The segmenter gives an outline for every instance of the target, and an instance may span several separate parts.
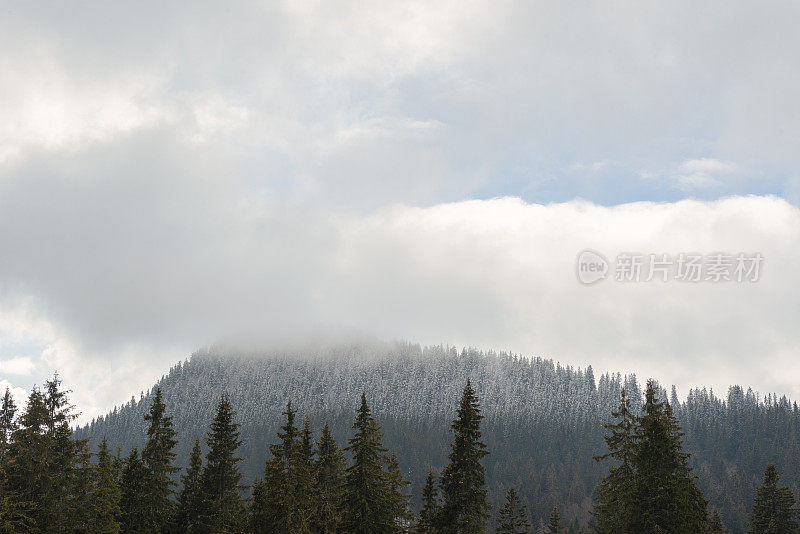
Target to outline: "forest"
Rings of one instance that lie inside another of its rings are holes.
[[[725,403],[699,390],[682,403],[651,380],[641,392],[634,377],[602,375],[596,385],[590,368],[583,372],[555,365],[550,361],[443,348],[423,349],[406,343],[377,347],[329,347],[304,360],[291,353],[268,357],[207,351],[176,367],[150,392],[73,433],[74,410],[56,378],[33,390],[25,407],[18,410],[7,393],[2,408],[2,526],[5,532],[740,532],[795,532],[794,489],[786,466],[794,461],[779,440],[795,436],[797,408],[785,399],[755,400],[754,394],[733,387]],[[733,408],[740,417],[738,431],[757,428],[764,440],[743,454],[737,441],[720,448],[718,420]],[[252,368],[263,365],[284,386],[268,393],[282,400],[273,414],[251,410],[258,397],[230,373],[243,372],[266,393],[272,384]],[[699,461],[694,447],[709,458],[751,460],[759,472],[718,473],[713,459]],[[608,398],[601,406],[591,397],[580,407],[552,406],[587,390]],[[193,409],[178,399],[198,397],[191,421],[204,417],[202,435],[195,434],[182,411]],[[246,431],[251,421],[260,417],[277,423],[270,436]],[[548,430],[533,434],[539,454],[517,454],[531,442],[518,439],[539,424]],[[737,480],[744,503],[724,485]],[[530,425],[512,424],[507,414],[514,412]],[[440,436],[435,427],[442,416],[448,423]],[[388,350],[388,357],[375,358],[375,350]],[[406,401],[387,405],[392,394]],[[323,375],[339,384],[336,388],[326,385]],[[552,435],[572,426],[576,433]],[[774,427],[767,426],[763,414],[769,415]],[[749,408],[750,421],[740,416]],[[558,478],[571,471],[572,480]]]

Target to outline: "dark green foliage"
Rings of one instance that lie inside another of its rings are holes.
[[[201,492],[202,458],[202,452],[199,439],[197,439],[191,453],[189,464],[185,474],[181,476],[181,484],[182,488],[178,500],[178,509],[177,513],[176,526],[179,532],[184,533],[192,532],[197,525],[198,520]]]
[[[17,408],[12,396],[8,387],[5,390],[0,408],[0,460],[1,462],[12,434],[16,428],[16,419]]]
[[[395,527],[395,531],[400,532],[407,531],[409,525],[411,525],[413,517],[410,506],[410,496],[406,493],[407,481],[403,479],[396,454],[393,452],[388,456],[387,467],[387,476],[391,513]]]
[[[797,520],[797,512],[794,508],[795,498],[792,491],[787,486],[778,486],[779,475],[776,466],[770,463],[766,467],[763,484],[757,488],[751,516],[750,527],[748,532],[752,534],[793,534],[800,531]]]
[[[148,439],[141,453],[141,458],[147,470],[143,492],[144,504],[143,515],[140,519],[141,529],[156,532],[163,528],[173,516],[175,512],[172,498],[174,482],[172,478],[180,469],[173,465],[176,455],[173,450],[177,443],[171,417],[166,415],[166,407],[163,401],[161,388],[157,388],[149,411],[144,418],[149,424],[147,432]]]
[[[73,491],[80,480],[75,478],[79,471],[76,467],[79,451],[85,447],[85,440],[73,441],[70,424],[76,416],[67,399],[67,392],[60,389],[60,381],[57,376],[45,383],[44,392],[34,388],[29,396],[28,403],[11,435],[10,441],[5,448],[3,463],[6,476],[5,490],[13,497],[14,504],[26,509],[25,515],[37,526],[47,525],[49,529],[62,530],[79,527],[80,515],[76,515],[76,499]]]
[[[520,500],[517,492],[512,486],[506,494],[504,506],[500,510],[497,519],[496,534],[528,534],[530,531],[530,525],[527,515],[527,510]]]
[[[550,516],[548,523],[548,534],[562,534],[561,518],[557,507],[554,506],[553,511]]]
[[[635,436],[636,447],[634,456],[636,476],[635,495],[633,503],[633,524],[636,532],[702,532],[708,527],[707,502],[696,484],[696,480],[689,465],[689,454],[683,451],[683,434],[669,404],[659,399],[656,384],[651,380],[647,384],[643,414],[638,418]]]
[[[345,461],[344,453],[333,439],[329,426],[326,422],[323,427],[316,451],[316,460],[314,466],[314,493],[316,497],[316,509],[313,521],[313,526],[316,531],[322,534],[332,534],[338,531],[341,520],[341,512],[338,508],[343,496]]]
[[[146,488],[147,468],[139,456],[138,448],[134,447],[123,463],[121,479],[122,493],[120,503],[122,530],[126,532],[148,532],[142,527],[141,518],[145,516],[147,503],[145,492]]]
[[[714,511],[711,517],[709,524],[709,534],[726,534],[727,532],[724,527],[721,517],[718,510],[714,508]]]
[[[383,447],[380,428],[372,416],[363,392],[353,428],[355,432],[346,449],[352,456],[352,463],[346,470],[344,497],[342,503],[342,531],[355,534],[379,534],[393,532],[395,528],[394,505],[390,490],[387,474],[384,470],[387,450]]]
[[[206,441],[208,448],[205,465],[201,477],[201,497],[197,531],[206,533],[217,534],[236,532],[242,527],[244,520],[244,511],[240,493],[240,481],[241,477],[237,463],[242,460],[235,453],[242,443],[240,439],[240,425],[235,422],[235,414],[227,395],[223,395],[217,407],[217,412],[211,425]]]
[[[415,530],[415,534],[431,534],[435,532],[435,521],[439,511],[438,490],[435,475],[432,468],[429,466],[422,492],[422,505]]]
[[[310,424],[307,418],[302,435],[295,425],[296,412],[289,401],[283,415],[287,418],[278,435],[279,442],[269,447],[271,457],[266,462],[263,481],[256,481],[253,494],[252,529],[257,532],[305,532],[309,530],[314,509],[312,472],[313,450]]]
[[[87,532],[102,534],[118,534],[121,530],[120,520],[121,512],[120,506],[121,494],[118,469],[115,464],[115,460],[109,451],[107,439],[104,437],[100,444],[97,456],[97,460],[93,467],[90,512]]]
[[[620,401],[618,409],[612,412],[615,422],[605,423],[606,434],[604,438],[608,448],[608,453],[595,458],[595,460],[614,459],[618,464],[610,466],[608,475],[601,481],[596,490],[595,506],[592,513],[596,532],[604,534],[622,534],[633,533],[632,505],[635,489],[635,473],[634,469],[635,453],[634,431],[637,420],[631,411],[631,402],[624,387],[620,392]]]
[[[442,532],[474,533],[484,532],[491,508],[487,496],[484,467],[481,462],[488,453],[486,446],[481,439],[480,423],[483,418],[477,396],[468,379],[459,406],[456,419],[452,422],[451,429],[454,434],[448,465],[443,470],[440,483],[444,502],[436,522]]]
[[[597,459],[612,458],[619,462],[597,488],[597,504],[594,511],[595,529],[599,532],[629,533],[650,532],[680,533],[687,532],[704,532],[708,529],[707,502],[699,489],[689,464],[689,454],[683,451],[682,432],[669,404],[659,399],[659,392],[655,383],[649,380],[641,417],[633,418],[630,413],[630,405],[625,392],[621,392],[620,409],[612,414],[617,418],[617,423],[606,425],[606,440],[610,453]]]

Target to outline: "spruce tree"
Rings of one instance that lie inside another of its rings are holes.
[[[595,504],[592,512],[595,531],[601,534],[625,534],[634,533],[631,512],[634,498],[635,480],[634,462],[635,458],[635,432],[636,418],[632,412],[630,399],[624,387],[620,392],[620,401],[618,409],[612,412],[615,422],[603,425],[607,432],[604,437],[609,453],[595,458],[596,462],[610,458],[618,463],[610,467],[608,475],[601,481],[596,490]]]
[[[391,511],[396,532],[403,532],[407,531],[413,517],[411,512],[410,503],[410,496],[405,492],[409,482],[403,479],[396,454],[393,451],[389,456],[387,462],[387,477]]]
[[[12,434],[16,428],[16,418],[17,408],[13,398],[8,387],[7,387],[3,396],[2,403],[0,403],[0,463],[2,462],[7,447]]]
[[[632,522],[635,532],[704,532],[708,527],[707,502],[696,484],[696,480],[689,465],[689,454],[682,450],[682,432],[669,404],[657,398],[659,393],[655,382],[650,380],[647,385],[643,411],[636,428],[636,448],[634,459],[636,478],[632,511]]]
[[[103,534],[118,534],[121,530],[120,520],[121,511],[120,507],[121,493],[118,474],[114,459],[109,450],[107,439],[103,437],[98,450],[96,463],[93,467],[93,485],[91,493],[92,499],[92,510],[89,520],[88,532]]]
[[[146,512],[147,504],[146,488],[145,483],[147,475],[147,469],[139,456],[138,447],[133,447],[123,463],[121,478],[121,494],[120,505],[122,530],[127,533],[132,532],[148,532],[143,525],[143,518]]]
[[[316,460],[313,467],[316,502],[316,510],[312,523],[316,532],[323,534],[333,534],[338,531],[341,520],[339,505],[343,494],[345,462],[344,454],[333,438],[329,426],[325,422],[316,450]]]
[[[553,510],[550,516],[548,524],[548,534],[561,534],[562,532],[561,519],[558,510],[557,506],[554,506]]]
[[[718,510],[714,509],[709,525],[709,534],[726,534],[727,532],[723,525],[721,517]]]
[[[25,409],[19,418],[18,427],[14,429],[5,452],[6,487],[17,503],[27,508],[26,516],[37,525],[46,525],[49,530],[62,531],[74,528],[73,521],[79,519],[73,487],[76,482],[73,478],[78,451],[84,446],[85,441],[73,441],[70,424],[77,416],[67,398],[68,391],[60,390],[61,383],[56,374],[52,380],[48,380],[43,391],[35,388],[31,392]]]
[[[415,530],[415,534],[431,534],[435,532],[435,523],[436,517],[439,511],[438,492],[433,468],[429,467],[422,493],[422,505]]]
[[[218,405],[217,412],[211,425],[206,442],[209,448],[201,479],[201,497],[197,530],[201,532],[218,533],[234,532],[242,526],[244,512],[240,494],[240,485],[241,475],[237,465],[242,459],[234,455],[241,444],[240,435],[240,425],[235,422],[235,414],[227,395],[223,395]]]
[[[485,485],[485,472],[481,461],[488,453],[486,446],[481,440],[480,422],[483,418],[476,394],[468,380],[463,392],[456,418],[450,427],[454,434],[448,465],[443,470],[440,483],[443,497],[443,505],[437,519],[438,528],[445,533],[484,533],[491,507],[488,501]]]
[[[757,488],[751,516],[749,534],[790,534],[797,533],[800,529],[797,520],[797,512],[794,508],[795,498],[791,490],[787,486],[778,487],[779,474],[775,465],[771,463],[766,466],[763,484]]]
[[[188,533],[193,531],[198,521],[198,510],[201,496],[202,452],[199,439],[196,439],[195,443],[190,455],[189,465],[185,474],[181,476],[181,480],[182,488],[178,500],[178,509],[176,522],[178,531],[182,533]]]
[[[384,470],[386,459],[386,451],[381,442],[382,437],[380,428],[372,416],[363,392],[360,405],[353,428],[355,432],[346,449],[352,456],[352,463],[346,470],[344,493],[342,504],[342,531],[355,534],[380,534],[393,532],[395,527],[393,515],[394,511],[387,474]]]
[[[269,446],[270,456],[265,465],[263,481],[257,481],[254,487],[251,519],[252,529],[256,532],[284,532],[288,533],[301,532],[305,525],[301,502],[306,496],[300,496],[300,478],[305,466],[300,465],[305,462],[301,448],[300,433],[295,424],[296,413],[290,400],[283,414],[287,420],[278,433],[279,442]]]
[[[180,469],[172,464],[177,456],[173,450],[177,443],[171,417],[166,415],[166,408],[162,396],[162,390],[157,388],[149,411],[143,418],[150,423],[147,433],[148,439],[141,455],[142,460],[147,469],[147,474],[144,482],[145,508],[141,522],[144,529],[157,532],[165,527],[174,514],[174,503],[172,496],[175,483],[172,477]]]
[[[504,505],[500,510],[497,519],[496,534],[528,534],[530,531],[530,524],[528,520],[526,508],[522,504],[515,489],[511,487],[506,494]]]
[[[314,479],[314,451],[313,434],[311,430],[309,417],[306,415],[303,428],[301,432],[297,450],[296,471],[295,477],[294,516],[295,532],[301,533],[310,531],[312,522],[316,507],[316,497]]]

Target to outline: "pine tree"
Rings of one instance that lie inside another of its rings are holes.
[[[526,508],[522,504],[515,489],[511,487],[506,494],[504,506],[500,510],[497,519],[497,534],[528,534],[530,531],[530,524],[528,520]]]
[[[147,471],[144,490],[145,502],[144,514],[141,520],[142,528],[153,532],[157,532],[165,527],[174,514],[174,502],[172,498],[174,483],[172,476],[180,469],[172,464],[177,456],[173,450],[177,443],[171,417],[166,415],[166,407],[162,399],[162,391],[159,387],[155,393],[152,404],[144,419],[149,422],[148,439],[141,456]]]
[[[411,523],[412,517],[410,505],[410,497],[406,492],[406,488],[409,483],[403,479],[396,454],[393,451],[389,456],[387,462],[387,479],[389,487],[389,492],[391,511],[396,532],[405,532]]]
[[[241,476],[237,464],[242,459],[234,455],[241,444],[239,425],[234,421],[235,414],[227,395],[223,395],[218,405],[217,412],[211,425],[206,442],[209,449],[201,479],[201,497],[198,523],[200,532],[218,534],[234,532],[240,527],[243,520],[243,506],[239,492]]]
[[[73,491],[75,468],[78,451],[85,445],[85,441],[73,441],[70,423],[77,417],[67,398],[68,391],[60,390],[61,383],[56,374],[52,380],[46,381],[44,391],[34,388],[29,396],[27,405],[20,417],[18,427],[14,429],[5,452],[6,487],[17,503],[27,508],[26,515],[37,525],[47,525],[50,530],[62,531],[74,528],[73,521],[79,518]]]
[[[416,534],[431,534],[435,532],[435,520],[439,511],[438,492],[436,485],[435,476],[432,468],[429,467],[422,493],[422,508],[420,511],[418,521],[415,530]]]
[[[633,527],[636,532],[704,532],[708,527],[707,502],[700,491],[688,463],[690,454],[684,452],[682,446],[682,432],[669,404],[659,400],[656,383],[651,380],[647,386],[643,411],[636,428],[636,448],[634,460],[636,474],[635,495],[632,508]]]
[[[283,414],[287,419],[278,435],[279,442],[269,446],[270,456],[265,465],[263,480],[255,482],[253,494],[253,510],[251,516],[252,527],[255,532],[282,532],[291,533],[301,531],[304,524],[299,504],[299,481],[301,468],[300,463],[303,455],[301,451],[300,434],[295,424],[296,413],[290,400]]]
[[[793,534],[800,530],[796,516],[797,512],[794,508],[795,498],[791,490],[787,486],[778,487],[779,474],[775,465],[770,463],[766,467],[763,484],[756,491],[750,523],[749,534]]]
[[[101,441],[97,455],[97,461],[93,468],[93,485],[91,493],[92,499],[92,510],[89,520],[88,532],[103,534],[115,534],[121,531],[119,520],[121,513],[120,505],[121,493],[115,461],[109,450],[107,440],[105,436]]]
[[[294,504],[295,508],[294,516],[295,532],[302,533],[310,531],[312,522],[316,507],[316,498],[313,469],[314,463],[314,452],[313,435],[310,425],[310,420],[307,415],[304,420],[304,425],[300,435],[297,451]]]
[[[316,500],[316,512],[312,523],[316,531],[322,534],[333,534],[338,531],[341,520],[341,514],[338,506],[343,494],[345,462],[344,454],[334,440],[327,423],[324,424],[316,452],[316,460],[313,468]]]
[[[17,408],[13,398],[8,387],[7,387],[3,396],[2,402],[0,405],[0,461],[1,463],[12,434],[16,428],[16,418]]]
[[[562,534],[561,518],[557,506],[554,506],[553,510],[550,516],[548,524],[548,534]]]
[[[723,525],[721,517],[718,510],[714,509],[709,525],[709,534],[726,534],[727,532]]]
[[[147,506],[145,490],[145,483],[148,470],[139,456],[138,448],[133,447],[130,453],[123,463],[121,479],[121,494],[120,505],[122,530],[127,533],[132,532],[149,532],[143,526],[142,519],[145,515]]]
[[[184,533],[192,532],[197,523],[199,502],[201,495],[202,452],[199,439],[195,439],[195,444],[190,455],[189,465],[185,474],[181,476],[182,489],[179,495],[178,504],[178,509],[176,522],[178,531]]]
[[[596,490],[596,501],[592,512],[595,531],[601,534],[624,534],[633,533],[633,519],[630,514],[633,505],[635,482],[634,460],[635,452],[634,434],[636,419],[631,410],[631,402],[624,387],[620,392],[620,403],[618,409],[611,414],[617,421],[603,425],[607,432],[604,438],[610,452],[595,458],[596,462],[609,458],[619,463],[611,467],[607,476],[601,481]]]
[[[391,532],[395,529],[392,502],[387,474],[384,470],[386,450],[381,443],[382,436],[379,426],[372,416],[363,392],[354,427],[355,433],[348,443],[346,450],[352,455],[353,463],[346,469],[342,515],[342,531],[355,534],[381,534]]]
[[[70,492],[70,529],[76,532],[90,532],[89,528],[94,509],[94,497],[93,493],[94,477],[90,448],[86,441],[82,441],[79,445],[76,455],[76,463],[71,467],[70,480],[71,487]]]
[[[483,418],[477,397],[468,379],[464,389],[457,415],[451,427],[455,437],[448,457],[449,463],[443,471],[440,484],[443,496],[443,505],[437,519],[438,528],[445,533],[484,533],[491,507],[488,502],[485,484],[485,472],[481,461],[488,453],[485,445],[481,440],[480,423]]]

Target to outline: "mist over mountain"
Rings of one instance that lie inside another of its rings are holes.
[[[241,468],[245,485],[262,474],[269,444],[275,442],[286,403],[291,400],[300,417],[309,416],[317,438],[322,424],[328,422],[338,443],[344,444],[349,437],[360,394],[364,391],[384,434],[384,444],[397,453],[405,477],[412,482],[411,491],[417,499],[429,465],[438,470],[444,467],[451,437],[449,430],[464,383],[470,378],[478,394],[485,418],[482,429],[490,455],[484,459],[490,498],[496,507],[509,487],[516,486],[536,525],[545,520],[556,504],[573,532],[589,521],[593,490],[609,465],[592,459],[605,451],[602,426],[617,405],[622,386],[631,394],[636,411],[641,405],[641,389],[637,377],[614,374],[594,375],[592,368],[578,369],[539,358],[441,346],[425,347],[403,342],[389,343],[354,341],[265,351],[214,348],[197,351],[189,360],[177,364],[147,392],[75,432],[77,438],[90,437],[95,445],[104,435],[125,454],[131,447],[145,444],[147,425],[143,418],[156,387],[161,388],[179,440],[177,465],[186,466],[194,439],[204,437],[221,394],[228,393],[242,427]],[[733,385],[723,399],[705,390],[693,390],[682,403],[674,392],[664,391],[685,430],[685,445],[703,491],[733,532],[744,532],[756,485],[767,462],[776,462],[784,480],[797,490],[800,452],[800,410],[785,397],[765,397]]]

